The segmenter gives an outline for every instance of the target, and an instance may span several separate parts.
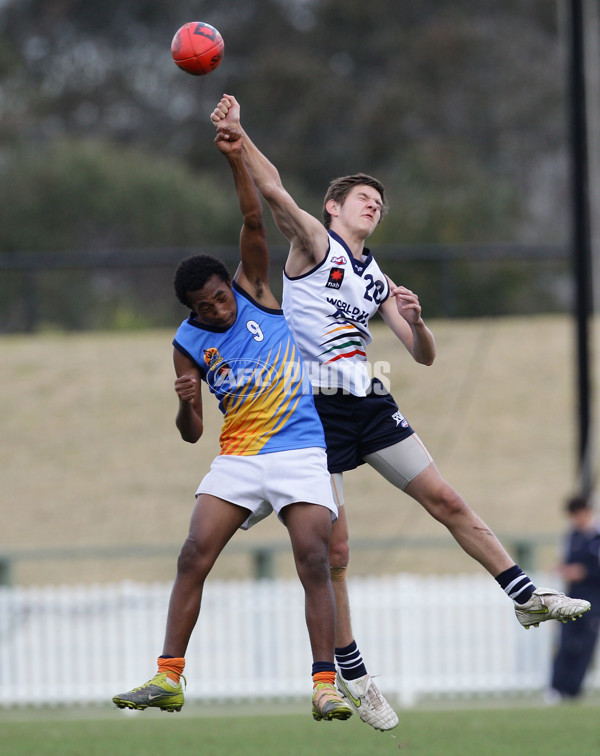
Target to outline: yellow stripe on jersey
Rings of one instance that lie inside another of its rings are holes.
[[[263,406],[264,414],[256,418],[249,429],[251,437],[262,431],[256,440],[260,443],[259,449],[284,425],[295,410],[302,393],[302,388],[301,372],[299,381],[297,374],[291,375],[291,369],[298,371],[300,367],[296,360],[296,347],[288,340],[285,354],[276,372],[272,388],[264,395]],[[247,449],[250,445],[246,442],[241,448]],[[279,363],[279,352],[275,359],[275,364]],[[265,423],[265,415],[270,419]],[[257,448],[256,443],[253,448]]]
[[[344,325],[328,329],[325,330],[325,334],[328,335],[337,331],[344,330],[355,330],[354,326],[349,324],[348,325]]]
[[[254,370],[243,390],[225,397],[223,401],[225,419],[220,438],[222,454],[249,455],[256,454],[286,422],[295,410],[303,390],[301,369],[295,346],[289,338],[282,356],[282,343],[273,359],[270,352],[264,363],[272,367],[266,371],[264,366]],[[265,378],[269,378],[269,384],[261,390]],[[292,369],[299,374],[291,375]]]
[[[302,387],[297,381],[294,385],[288,380],[290,360],[295,358],[295,348],[290,353],[289,342],[284,357],[280,362],[280,351],[272,362],[278,367],[271,375],[272,383],[270,388],[249,402],[246,391],[246,401],[242,404],[239,400],[234,403],[233,423],[226,423],[222,437],[222,453],[237,454],[256,454],[287,420],[296,408]]]

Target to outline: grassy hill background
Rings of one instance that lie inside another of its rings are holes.
[[[182,442],[175,428],[176,397],[173,390],[171,331],[141,331],[124,333],[44,334],[37,336],[3,336],[0,341],[5,387],[0,399],[3,430],[0,441],[3,526],[0,530],[0,553],[27,556],[14,562],[13,579],[22,584],[119,580],[172,580],[178,549],[186,534],[195,488],[218,450],[220,415],[215,401],[204,389],[205,435],[195,446]],[[567,317],[550,317],[431,322],[439,353],[433,367],[417,366],[385,327],[377,325],[369,359],[390,362],[392,390],[399,406],[429,448],[443,474],[509,547],[520,537],[540,538],[549,543],[537,552],[536,568],[550,569],[556,560],[559,538],[565,525],[561,504],[575,487],[575,443],[572,324]],[[446,532],[415,503],[365,466],[346,475],[345,494],[352,538],[362,546],[363,539],[440,539],[439,547],[390,548],[354,549],[350,574],[374,574],[413,570],[421,572],[469,572],[481,569],[460,550]],[[239,578],[252,574],[251,558],[235,549],[269,543],[281,545],[275,561],[278,575],[294,574],[285,529],[273,516],[249,532],[238,534],[229,553],[216,565],[214,577]],[[62,549],[83,549],[89,558],[57,558],[55,551]],[[105,558],[96,550],[117,549],[120,556]],[[37,550],[53,551],[42,560],[34,555]]]

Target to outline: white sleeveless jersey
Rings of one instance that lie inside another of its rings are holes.
[[[370,377],[365,348],[373,340],[368,326],[370,319],[389,295],[389,282],[367,249],[361,261],[354,259],[342,238],[330,230],[330,244],[327,254],[322,262],[306,274],[296,277],[288,277],[284,271],[282,304],[285,316],[304,360],[313,387],[341,389],[356,396],[365,396],[370,386]]]

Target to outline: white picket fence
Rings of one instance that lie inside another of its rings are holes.
[[[526,632],[516,621],[511,603],[489,576],[427,577],[403,574],[384,578],[353,578],[349,583],[355,635],[372,674],[382,675],[378,681],[384,693],[407,707],[425,697],[506,696],[542,692],[547,684],[552,650],[559,624],[551,622]],[[123,583],[102,585],[0,588],[0,706],[108,703],[113,695],[145,682],[155,671],[156,657],[161,651],[170,584]],[[303,593],[297,580],[214,582],[207,581],[201,615],[187,652],[187,699],[205,701],[295,699],[309,694],[311,659],[304,617]],[[600,669],[593,668],[585,687],[600,690]],[[536,576],[538,584],[543,584],[543,576]]]

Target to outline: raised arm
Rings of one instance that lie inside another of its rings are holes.
[[[279,229],[290,242],[290,250],[286,268],[287,273],[292,276],[300,275],[313,267],[323,259],[329,249],[329,239],[326,229],[320,221],[300,208],[284,187],[277,169],[256,146],[243,129],[240,122],[240,108],[235,98],[225,94],[211,115],[211,119],[220,135],[225,139],[230,138],[230,134],[241,132],[243,136],[243,147],[245,161],[258,189],[267,202]]]
[[[421,316],[421,307],[417,295],[405,287],[396,285],[388,278],[390,286],[390,295],[382,304],[380,308],[381,315],[386,323],[404,345],[416,362],[426,365],[432,365],[436,355],[436,349],[433,334],[425,324]]]
[[[255,184],[248,170],[243,157],[241,133],[230,130],[226,135],[219,132],[214,140],[217,146],[227,159],[231,168],[243,221],[240,237],[240,249],[241,261],[233,279],[263,306],[271,308],[279,308],[279,304],[269,288],[269,257],[263,213],[262,203]]]

